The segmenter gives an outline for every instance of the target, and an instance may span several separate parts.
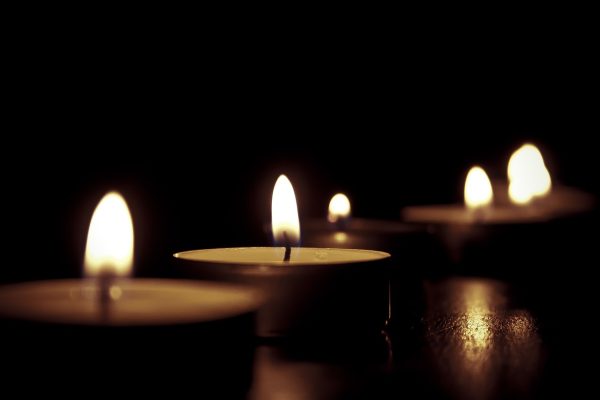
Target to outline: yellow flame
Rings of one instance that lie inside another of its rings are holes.
[[[285,233],[290,244],[295,245],[299,244],[300,232],[300,227],[296,199],[292,185],[288,178],[284,175],[280,175],[275,184],[272,199],[272,226],[273,236],[276,243],[284,244],[286,240],[283,235]]]
[[[469,208],[475,209],[487,206],[493,201],[493,193],[490,181],[485,171],[480,166],[474,166],[469,171],[465,182],[464,193],[464,197],[465,205]]]
[[[510,200],[514,203],[520,205],[525,205],[529,203],[533,199],[534,195],[530,187],[525,180],[514,180],[509,183],[508,192]]]
[[[84,264],[85,274],[90,277],[105,273],[123,276],[130,274],[132,269],[134,236],[132,219],[127,205],[123,197],[118,192],[109,192],[100,201],[93,214],[88,233]]]
[[[336,222],[340,219],[349,217],[351,210],[350,202],[347,196],[343,193],[339,193],[334,195],[331,199],[329,204],[328,215],[328,221],[332,223]]]
[[[541,154],[537,147],[531,144],[525,144],[516,150],[512,155],[509,161],[507,170],[509,181],[509,196],[512,202],[518,204],[526,204],[536,197],[542,197],[547,195],[551,189],[551,179]]]

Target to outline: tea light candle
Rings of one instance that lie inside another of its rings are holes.
[[[407,245],[414,246],[416,239],[425,235],[425,229],[418,225],[412,225],[397,221],[356,218],[351,215],[351,204],[349,198],[344,193],[339,193],[333,196],[329,204],[327,219],[320,220],[314,219],[306,221],[303,225],[303,244],[310,246],[341,248],[368,248],[387,251],[399,250],[404,260],[407,255]]]
[[[389,257],[388,253],[370,250],[292,247],[298,243],[300,234],[298,213],[293,188],[286,176],[282,175],[276,182],[273,194],[272,211],[273,235],[276,243],[281,243],[284,247],[260,247],[211,249],[187,251],[174,254],[184,275],[247,283],[259,287],[268,295],[269,301],[258,312],[257,335],[262,336],[277,336],[301,333],[334,334],[340,329],[353,328],[347,332],[360,332],[378,325],[380,329],[386,318],[387,296],[387,284],[382,263]]]
[[[77,325],[118,326],[146,326],[186,324],[221,320],[253,312],[257,308],[262,298],[257,291],[246,287],[208,282],[190,282],[174,280],[144,279],[123,279],[131,273],[133,258],[133,225],[129,211],[124,199],[117,192],[111,192],[104,197],[95,210],[90,225],[85,255],[85,273],[88,278],[83,280],[77,279],[35,282],[7,285],[0,289],[0,317],[19,320],[29,320],[38,322]]]
[[[245,392],[251,376],[254,321],[254,312],[263,301],[263,296],[255,289],[240,285],[210,282],[156,279],[127,279],[132,269],[134,237],[131,216],[124,200],[118,193],[109,193],[100,202],[91,220],[85,255],[85,279],[75,279],[33,282],[8,285],[0,288],[0,329],[8,345],[3,352],[3,361],[11,366],[7,381],[9,386],[24,376],[48,382],[62,382],[66,376],[87,387],[101,387],[112,393],[116,388],[136,391],[177,388],[187,391],[198,384],[198,376],[202,377],[202,389],[209,393],[218,391],[224,398],[238,398]],[[195,362],[191,370],[188,363],[180,363],[182,355]],[[226,387],[221,385],[225,378],[231,384]],[[16,385],[15,389],[22,390],[22,385]]]
[[[22,320],[73,325],[104,326],[148,326],[190,324],[221,320],[253,312],[258,306],[260,297],[257,291],[237,285],[225,284],[213,282],[199,282],[178,280],[146,279],[123,280],[111,288],[111,305],[105,309],[98,303],[99,293],[94,281],[69,279],[63,280],[32,282],[8,285],[0,289],[0,317]]]
[[[464,192],[464,204],[431,205],[407,207],[403,211],[404,220],[425,225],[439,237],[452,262],[456,264],[470,264],[478,274],[487,273],[496,264],[495,274],[504,274],[510,271],[517,253],[522,264],[539,263],[542,257],[553,258],[553,248],[566,246],[568,241],[577,242],[561,234],[574,228],[568,225],[577,221],[574,217],[591,210],[595,201],[592,196],[578,190],[562,186],[554,187],[539,151],[534,145],[526,144],[516,151],[511,158],[507,167],[509,184],[491,183],[484,170],[478,167],[472,168],[467,177]]]
[[[494,191],[485,171],[479,167],[474,167],[470,170],[465,183],[465,204],[433,205],[407,207],[403,211],[404,218],[407,222],[438,224],[511,224],[543,222],[588,211],[593,207],[594,201],[593,197],[579,190],[563,186],[552,187],[550,175],[545,166],[538,148],[530,144],[525,144],[514,153],[510,159],[507,167],[509,186],[497,182],[494,186]]]

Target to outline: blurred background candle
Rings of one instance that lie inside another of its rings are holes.
[[[248,288],[189,281],[146,279],[124,279],[132,273],[134,243],[133,224],[127,205],[121,195],[111,191],[101,200],[92,217],[89,230],[84,262],[86,279],[31,282],[4,286],[1,291],[0,314],[5,317],[51,323],[78,325],[117,326],[140,326],[186,324],[217,321],[251,312],[257,307],[260,298],[256,292]]]
[[[418,307],[414,306],[420,295],[420,279],[430,271],[430,266],[438,262],[435,246],[425,225],[407,223],[397,220],[358,218],[352,216],[352,208],[350,200],[344,193],[337,193],[330,199],[326,218],[318,219],[309,219],[303,222],[303,243],[307,245],[334,248],[369,248],[388,252],[392,255],[388,272],[388,314],[386,322],[386,331],[393,328],[399,330],[407,328],[399,325],[403,323],[410,325],[418,313]]]
[[[582,191],[553,184],[538,147],[526,143],[512,155],[507,167],[508,185],[496,182],[491,183],[485,171],[479,167],[472,168],[468,173],[464,188],[464,205],[456,204],[413,206],[403,209],[403,216],[406,221],[425,225],[439,240],[439,245],[448,256],[449,263],[459,267],[458,271],[494,276],[519,273],[525,277],[522,267],[514,264],[514,254],[525,255],[520,261],[528,266],[556,259],[557,253],[564,254],[564,249],[577,247],[577,235],[565,235],[568,230],[582,230],[574,227],[585,224],[586,212],[593,210],[594,199]]]
[[[300,227],[296,202],[292,186],[288,179],[282,175],[275,184],[272,199],[272,215],[273,239],[280,247],[256,247],[195,250],[176,253],[178,269],[183,275],[246,283],[262,289],[269,297],[268,302],[259,310],[257,332],[259,336],[311,335],[336,336],[342,328],[350,335],[371,334],[378,335],[387,315],[387,284],[384,265],[389,253],[370,250],[297,247],[300,237]],[[289,251],[289,260],[283,260]]]
[[[465,182],[464,205],[456,204],[416,206],[406,207],[403,211],[404,219],[409,222],[439,224],[474,224],[512,224],[536,222],[542,222],[578,214],[592,209],[594,202],[593,197],[579,190],[562,186],[553,186],[549,172],[537,147],[526,143],[512,155],[508,163],[507,172],[509,184],[495,182],[492,189],[489,178],[481,167],[472,167]],[[471,212],[481,205],[486,205],[486,212],[476,213]]]
[[[198,46],[198,35],[188,33],[197,23],[195,12],[168,20],[156,35],[145,18],[110,25],[111,30],[97,29],[108,22],[104,17],[82,19],[29,13],[15,46],[8,46],[8,97],[5,151],[11,154],[1,159],[3,175],[3,230],[7,235],[0,281],[69,277],[80,271],[86,232],[98,188],[118,184],[128,200],[136,226],[136,264],[144,267],[140,274],[158,271],[167,276],[173,252],[179,249],[253,245],[264,238],[261,224],[268,219],[267,194],[273,169],[286,170],[298,194],[301,216],[321,216],[331,195],[343,189],[349,196],[356,216],[395,220],[402,205],[448,203],[460,198],[459,176],[472,164],[507,159],[522,142],[524,132],[539,145],[553,180],[600,194],[600,169],[593,167],[599,152],[593,141],[599,125],[596,105],[590,99],[598,89],[598,68],[593,56],[595,13],[581,13],[581,18],[571,19],[566,7],[544,7],[542,19],[539,8],[525,6],[524,13],[492,13],[488,19],[473,18],[467,13],[428,12],[406,22],[407,31],[419,31],[402,46],[402,57],[390,57],[387,36],[378,29],[341,41],[337,28],[297,40],[248,27],[256,22],[244,14],[225,13],[214,22],[222,33],[202,46],[202,75],[189,50]],[[529,267],[542,277],[560,270],[562,282],[571,277],[555,294],[573,307],[546,307],[566,337],[560,337],[542,321],[538,333],[546,348],[542,356],[540,387],[532,398],[552,398],[558,393],[584,398],[597,390],[595,371],[586,367],[595,347],[594,330],[580,328],[593,321],[597,306],[595,279],[580,279],[591,266],[598,265],[597,236],[591,230],[577,252],[567,247],[560,268]],[[404,398],[436,386],[440,373],[424,368],[423,359],[410,350],[423,348],[424,340],[414,340],[398,353],[398,374],[380,380],[389,389],[365,398]],[[505,175],[506,163],[496,170],[488,169],[492,181]],[[355,380],[345,381],[334,373],[332,384],[353,387]],[[205,395],[198,375],[194,393]],[[29,373],[23,387],[35,386]],[[562,234],[584,236],[573,228]],[[96,376],[127,380],[109,373]],[[64,376],[57,392],[65,394]],[[451,398],[451,393],[441,392],[436,398]],[[86,358],[84,346],[78,365]],[[180,361],[190,363],[185,351]]]
[[[507,172],[508,186],[496,181],[497,191],[501,194],[500,201],[503,205],[510,203],[523,209],[527,213],[539,215],[547,219],[555,219],[572,217],[592,211],[595,201],[594,197],[579,189],[554,183],[544,161],[541,153],[535,145],[526,143],[514,152],[508,161]]]
[[[249,340],[253,327],[253,314],[263,300],[257,291],[244,286],[211,282],[155,279],[126,279],[132,273],[134,240],[132,220],[125,200],[117,192],[109,192],[99,203],[91,219],[85,254],[85,279],[50,280],[6,285],[0,288],[0,327],[12,345],[4,351],[6,359],[13,361],[17,369],[21,367],[53,373],[58,357],[69,359],[84,350],[90,364],[68,363],[61,373],[78,374],[81,367],[89,378],[95,376],[95,368],[114,361],[114,357],[124,357],[124,361],[111,368],[111,373],[124,374],[130,368],[135,368],[139,373],[164,379],[184,369],[171,364],[167,372],[156,366],[170,364],[176,354],[184,352],[191,356],[196,355],[203,360],[194,372],[203,371],[211,384],[212,380],[224,376],[246,380],[250,370],[252,348]],[[234,368],[221,358],[235,355],[237,362]],[[27,365],[20,364],[25,354]]]
[[[350,199],[343,193],[337,193],[330,199],[326,218],[320,219],[309,219],[303,222],[303,245],[337,248],[368,248],[392,252],[392,258],[396,252],[405,260],[413,253],[406,250],[418,251],[417,244],[427,234],[422,226],[404,223],[400,221],[362,218],[353,217]]]

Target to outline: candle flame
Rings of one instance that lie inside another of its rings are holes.
[[[550,175],[546,167],[541,153],[537,147],[531,144],[525,144],[516,150],[512,155],[509,161],[507,170],[509,181],[509,196],[512,202],[520,205],[527,204],[532,201],[535,197],[544,197],[551,191],[551,180]]]
[[[328,221],[332,223],[336,223],[340,219],[346,218],[350,216],[351,208],[350,202],[347,196],[342,193],[338,193],[333,196],[330,201],[328,211]]]
[[[464,193],[464,200],[467,207],[471,209],[477,209],[490,205],[493,199],[493,193],[490,181],[485,171],[480,166],[474,166],[469,171],[465,182]]]
[[[288,178],[284,175],[280,175],[275,184],[272,199],[272,230],[275,243],[284,244],[287,242],[291,245],[298,245],[300,237],[300,227],[296,199],[292,185]]]
[[[132,219],[127,205],[123,197],[118,192],[109,192],[100,201],[93,214],[88,233],[84,264],[84,268],[86,276],[96,276],[103,273],[107,273],[122,276],[129,275],[132,269],[133,255],[133,244],[134,240]]]

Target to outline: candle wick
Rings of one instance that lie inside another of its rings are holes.
[[[114,280],[113,274],[109,272],[99,273],[98,280],[98,298],[100,310],[101,315],[102,319],[108,319],[110,311],[110,305],[112,301],[110,290]]]
[[[490,212],[490,207],[488,206],[484,206],[482,207],[477,207],[472,209],[471,208],[469,213],[471,218],[472,222],[479,223],[483,223],[487,218]]]
[[[289,238],[286,231],[284,231],[283,234],[285,248],[285,252],[283,261],[285,262],[289,262],[290,261],[291,253],[291,246]]]
[[[335,222],[335,226],[336,230],[341,231],[345,231],[346,225],[346,219],[341,217],[336,220]]]

